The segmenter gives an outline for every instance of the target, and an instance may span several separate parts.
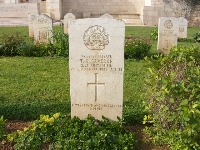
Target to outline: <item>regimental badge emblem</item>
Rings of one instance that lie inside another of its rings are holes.
[[[164,25],[167,29],[171,29],[173,26],[173,24],[171,20],[166,20],[164,24]]]
[[[96,26],[92,26],[87,29],[84,34],[83,39],[85,45],[88,49],[93,50],[101,50],[105,49],[105,48],[109,43],[109,35],[110,34],[106,33],[105,28],[102,27],[102,26],[94,25]]]

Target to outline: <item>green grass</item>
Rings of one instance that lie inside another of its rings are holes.
[[[0,103],[3,105],[0,105],[0,115],[4,115],[6,118],[19,119],[26,119],[31,118],[38,117],[39,113],[45,113],[61,111],[64,112],[69,112],[69,85],[68,64],[67,59],[61,58],[38,58],[16,57],[2,57],[0,60]]]
[[[194,38],[195,33],[200,32],[200,27],[188,27],[188,38],[190,39]]]
[[[151,30],[157,29],[157,27],[153,27],[139,26],[127,26],[126,29],[126,36],[141,37],[148,37],[146,38],[150,37]],[[10,34],[18,32],[26,36],[28,36],[28,27],[0,27],[0,41],[2,40],[1,38],[3,34]],[[193,38],[194,34],[200,31],[199,28],[200,27],[189,27],[188,30],[188,37],[189,39]],[[54,29],[56,31],[63,31],[63,27],[59,26],[54,26],[53,30]]]
[[[157,29],[157,27],[153,27],[139,26],[127,26],[126,29],[126,36],[141,37],[150,37],[151,30]]]
[[[150,37],[150,35],[151,31],[157,29],[157,27],[153,27],[141,26],[127,26],[126,29],[126,36],[141,37],[146,37],[146,38]],[[188,38],[191,39],[192,39],[195,33],[200,32],[200,31],[199,27],[188,27]]]
[[[0,104],[0,117],[2,114],[5,118],[14,119],[32,119],[36,118],[41,114],[45,114],[54,113],[59,111],[65,113],[70,113],[69,75],[68,61],[64,58],[49,58],[7,57],[0,57]],[[143,112],[142,98],[141,95],[144,91],[143,87],[146,70],[145,67],[145,62],[141,61],[126,61],[125,66],[124,98],[125,104],[127,108],[134,106],[134,112],[131,112],[133,116],[138,117],[131,121],[136,121],[142,115],[138,116],[138,112]]]
[[[27,37],[28,37],[28,27],[0,27],[0,43],[1,43],[3,35],[6,34],[10,34],[19,33]],[[55,31],[63,31],[63,27],[59,26],[54,26],[53,29]]]

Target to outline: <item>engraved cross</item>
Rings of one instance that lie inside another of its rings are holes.
[[[97,98],[98,94],[97,96],[98,92],[98,86],[104,85],[105,87],[105,83],[99,83],[98,80],[98,73],[95,73],[95,83],[87,83],[87,86],[94,85],[95,87],[95,103],[97,100]]]
[[[166,44],[167,44],[167,48],[169,48],[170,44],[171,43],[167,40],[165,40]]]

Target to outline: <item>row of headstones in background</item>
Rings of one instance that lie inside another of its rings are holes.
[[[32,13],[30,14],[28,14],[29,26],[29,37],[34,37],[35,44],[36,43],[53,43],[53,20],[48,16],[44,14]]]
[[[53,35],[52,30],[53,32],[52,25],[52,19],[46,15],[44,14],[34,13],[30,13],[32,14],[28,14],[29,26],[29,37],[34,37],[35,41],[35,43],[46,43],[50,42],[53,43]],[[69,13],[64,16],[64,33],[68,34],[68,23],[76,19],[75,15],[71,14],[73,13]],[[109,13],[108,15],[107,13],[103,15],[99,18],[109,18],[113,19],[113,18]]]
[[[101,120],[103,115],[104,116],[112,120],[118,121],[117,117],[122,118],[123,96],[123,83],[124,61],[124,48],[125,28],[125,24],[123,21],[112,19],[112,16],[106,14],[99,18],[92,18],[75,20],[75,16],[72,14],[67,14],[65,17],[68,29],[69,26],[69,54],[70,76],[70,86],[71,108],[71,115],[72,117],[76,116],[82,119],[84,119],[90,114],[96,118]],[[34,36],[36,42],[48,42],[49,38],[52,37],[52,19],[45,15],[31,14],[29,17],[30,23],[28,28],[33,30],[29,32],[30,36]]]
[[[69,48],[70,82],[71,112],[72,117],[76,116],[82,119],[85,119],[89,113],[96,118],[101,120],[103,116],[116,121],[118,117],[122,118],[123,96],[123,84],[124,62],[124,48],[125,28],[125,24],[123,21],[112,19],[112,16],[104,15],[99,18],[93,18],[75,20],[75,16],[68,14],[69,17],[67,23],[67,33],[69,30]],[[184,31],[187,31],[187,27],[185,27],[185,21],[183,18],[178,20],[177,18],[160,18],[159,23],[159,36],[158,45],[162,53],[167,53],[170,48],[177,43],[177,37],[186,37]],[[34,32],[34,36],[37,41],[40,41],[44,39],[48,42],[50,37],[52,37],[52,19],[45,15],[38,15],[33,16],[32,27]],[[70,21],[71,19],[75,21]]]
[[[175,46],[177,46],[177,42],[178,38],[187,38],[187,31],[188,23],[187,19],[183,18],[184,17],[179,18],[171,17],[161,17],[160,19],[159,17],[158,30],[158,43],[157,48],[158,52],[163,54],[167,54],[169,53],[171,48]]]
[[[158,44],[157,46],[158,52],[165,54],[169,53],[169,52],[172,47],[177,45],[177,39],[180,38],[187,38],[187,27],[188,23],[186,19],[184,18],[165,17],[161,17],[159,20],[158,29]],[[46,15],[43,14],[41,15],[37,13],[31,13],[33,14],[29,14],[29,35],[30,37],[34,37],[36,44],[37,42],[41,43],[45,43],[52,42],[53,44],[53,28],[52,30],[53,23],[51,18]],[[71,13],[69,13],[65,15],[64,20],[64,33],[68,33],[68,23],[76,19],[74,15]],[[112,19],[113,17],[109,14],[105,14],[100,17],[101,18],[108,18]]]
[[[67,13],[64,17],[64,33],[67,34],[68,32],[68,26],[69,22],[75,20],[76,19],[75,15],[71,13]],[[106,18],[113,19],[113,15],[112,17],[111,15],[107,13],[103,15],[99,18]]]

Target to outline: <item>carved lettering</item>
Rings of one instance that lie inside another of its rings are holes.
[[[89,110],[94,111],[102,111],[107,108],[121,108],[122,106],[123,105],[113,104],[71,104],[71,106],[74,106],[80,108],[89,108]]]

